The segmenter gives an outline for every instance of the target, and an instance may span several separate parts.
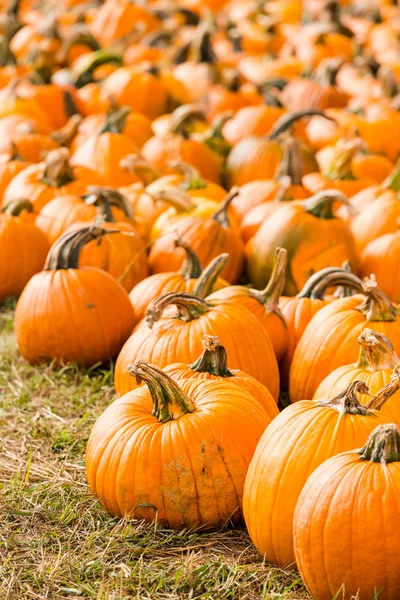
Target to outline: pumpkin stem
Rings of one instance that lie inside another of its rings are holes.
[[[25,199],[17,199],[10,202],[3,208],[2,208],[0,212],[2,212],[5,214],[13,216],[19,216],[22,211],[33,212],[33,204],[29,200]]]
[[[185,191],[192,190],[202,189],[206,188],[206,182],[202,178],[199,172],[196,168],[189,164],[183,161],[171,161],[167,163],[169,167],[183,174],[185,180],[178,186]]]
[[[203,271],[197,281],[192,293],[195,297],[204,298],[211,294],[218,279],[225,267],[229,258],[229,254],[223,253],[212,260],[209,264]]]
[[[274,313],[281,318],[286,325],[285,320],[279,308],[279,300],[282,294],[285,284],[287,257],[287,250],[279,247],[276,249],[272,272],[267,286],[261,291],[254,289],[249,289],[249,295],[264,305],[265,309],[268,314]]]
[[[0,35],[0,67],[13,66],[17,64],[16,60],[9,46],[9,41],[8,36],[4,35]]]
[[[104,122],[101,128],[98,133],[99,136],[103,133],[122,133],[126,123],[126,121],[132,110],[128,107],[122,107],[117,109],[112,108],[107,114]]]
[[[119,66],[123,65],[123,58],[121,53],[112,51],[107,49],[100,49],[88,55],[84,65],[80,69],[74,73],[73,84],[75,87],[80,88],[88,84],[93,82],[93,72],[100,66],[107,63]]]
[[[169,204],[179,213],[180,213],[194,209],[196,206],[191,197],[187,193],[180,189],[172,186],[166,186],[161,189],[152,191],[151,192],[146,188],[146,193],[152,197],[154,201],[163,201]]]
[[[335,122],[333,118],[325,114],[324,111],[316,109],[307,109],[299,111],[290,112],[284,115],[278,119],[268,136],[269,139],[272,140],[277,138],[284,133],[293,125],[299,120],[311,116],[319,116],[323,117],[328,120]]]
[[[112,211],[112,206],[119,208],[126,216],[132,218],[132,209],[126,198],[118,191],[113,188],[106,187],[88,186],[87,189],[87,193],[84,197],[84,200],[87,205],[95,205],[99,207],[101,214],[106,222],[115,222],[115,221]]]
[[[203,112],[197,106],[188,104],[177,108],[172,114],[169,129],[169,133],[183,136],[184,138],[188,138],[193,128],[196,121],[206,122],[206,118]]]
[[[363,312],[368,321],[382,321],[386,322],[395,321],[399,312],[396,306],[383,292],[379,287],[374,276],[372,274],[370,278],[364,278],[363,283],[363,292],[366,297],[365,301],[360,304],[357,308],[360,312]]]
[[[185,280],[186,281],[190,279],[198,279],[201,275],[203,270],[198,256],[195,252],[191,247],[191,246],[179,238],[180,239],[175,240],[174,245],[175,248],[179,247],[184,249],[186,256],[184,262],[180,271],[180,273]]]
[[[69,146],[69,145],[77,134],[79,127],[82,121],[82,116],[78,114],[73,114],[69,119],[65,126],[58,130],[53,132],[50,136],[52,140],[59,144],[61,146]]]
[[[354,291],[353,289],[346,286],[340,285],[342,286],[338,286],[337,290],[334,292],[333,296],[336,298],[342,298],[352,296]],[[351,263],[348,259],[342,264],[342,267],[346,272],[353,273],[353,271]]]
[[[201,341],[204,349],[202,354],[189,368],[194,371],[201,373],[206,372],[212,375],[222,377],[230,377],[234,376],[227,366],[227,356],[225,348],[220,343],[217,336],[204,335]]]
[[[328,267],[314,274],[306,283],[302,291],[298,295],[297,297],[307,297],[315,299],[323,299],[327,289],[331,287],[344,286],[349,289],[353,290],[357,293],[363,293],[364,288],[361,280],[355,275],[343,269],[337,268],[337,269]],[[315,277],[314,281],[311,280]]]
[[[318,218],[327,219],[331,219],[336,218],[332,210],[334,202],[339,202],[348,206],[349,203],[345,195],[339,191],[334,189],[330,190],[322,190],[304,202],[304,209],[309,213]]]
[[[174,64],[180,64],[189,60],[198,63],[206,63],[213,64],[217,62],[217,58],[212,47],[210,30],[202,26],[201,28],[200,34],[190,41],[180,47],[173,60]]]
[[[398,363],[394,368],[391,377],[390,381],[374,396],[371,399],[366,405],[368,409],[380,410],[390,397],[397,392],[400,388],[400,366]]]
[[[203,140],[208,147],[220,157],[226,158],[232,149],[232,145],[226,140],[223,134],[223,127],[226,122],[232,118],[233,114],[232,112],[227,112],[217,116],[204,136]]]
[[[369,395],[369,389],[366,383],[358,380],[350,383],[343,391],[333,398],[329,400],[318,400],[316,403],[323,406],[328,406],[333,408],[342,414],[372,415],[367,406],[364,406],[358,401],[356,393]]]
[[[146,161],[145,159],[138,155],[133,154],[129,154],[120,161],[119,166],[124,170],[130,173],[135,175],[141,179],[144,185],[148,185],[161,177],[161,173]]]
[[[354,156],[362,147],[362,142],[358,139],[344,142],[339,142],[336,146],[336,150],[325,175],[330,179],[335,180],[353,180],[355,179],[352,172],[352,160]]]
[[[283,155],[274,177],[279,181],[286,177],[290,177],[290,185],[301,185],[303,174],[303,158],[302,158],[300,145],[298,140],[293,137],[289,137],[282,142]]]
[[[182,390],[175,381],[159,368],[142,361],[137,361],[127,367],[129,374],[136,378],[138,384],[145,382],[149,389],[153,403],[153,409],[152,413],[159,421],[164,422],[178,419],[184,415],[195,411],[195,406],[193,402]]]
[[[62,49],[62,54],[64,61],[67,59],[68,52],[75,46],[82,45],[86,46],[93,52],[100,50],[100,47],[97,41],[87,28],[86,26],[82,26],[81,24],[76,24],[71,30],[71,34],[68,38],[63,44]]]
[[[63,234],[54,244],[50,250],[47,256],[44,270],[78,269],[79,258],[81,250],[85,244],[95,239],[98,239],[107,234],[119,233],[119,230],[106,230],[96,225],[88,225]]]
[[[72,169],[69,163],[69,151],[65,148],[59,148],[48,153],[44,162],[45,166],[43,175],[41,181],[46,184],[53,187],[61,187],[74,180]]]
[[[391,342],[384,334],[365,328],[361,333],[357,340],[361,347],[358,360],[357,367],[361,369],[367,369],[372,372],[387,369],[393,369],[399,363],[399,359],[396,354],[393,346]]]
[[[209,310],[209,305],[205,300],[185,292],[170,292],[153,300],[148,306],[146,310],[146,321],[151,329],[155,323],[161,319],[164,309],[168,306],[175,305],[179,312],[173,317],[188,322],[189,322],[198,318]]]
[[[216,221],[222,226],[229,229],[230,224],[228,214],[228,209],[232,202],[234,198],[238,196],[240,191],[238,187],[233,187],[225,198],[222,202],[221,206],[212,217]]]
[[[358,451],[360,455],[360,459],[380,463],[384,465],[390,463],[400,461],[400,432],[395,424],[381,424],[374,429],[368,437],[364,447]]]
[[[392,170],[389,174],[387,178],[382,182],[381,187],[382,189],[393,190],[399,193],[400,189],[400,158],[395,164]]]

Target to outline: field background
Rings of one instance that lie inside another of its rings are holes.
[[[93,598],[98,600],[151,599],[253,599],[300,600],[309,598],[296,571],[275,569],[265,564],[251,543],[244,528],[239,530],[226,529],[210,534],[191,532],[173,532],[135,521],[119,521],[107,515],[89,492],[86,481],[84,463],[86,441],[95,420],[114,398],[113,368],[83,370],[73,365],[56,369],[50,365],[37,368],[30,367],[19,355],[13,333],[13,302],[0,308],[0,560],[0,600]]]

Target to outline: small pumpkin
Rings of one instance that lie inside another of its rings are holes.
[[[32,211],[32,204],[26,200],[20,200],[12,203],[0,211],[0,300],[10,297],[19,295],[32,276],[42,270],[50,246],[44,234],[35,226]]]
[[[363,294],[342,298],[321,309],[312,319],[306,328],[296,348],[290,372],[290,381],[289,388],[291,401],[295,402],[305,397],[312,398],[318,386],[325,377],[336,368],[356,362],[358,353],[355,342],[364,328],[372,328],[376,331],[385,335],[390,339],[396,352],[400,352],[400,319],[398,309],[382,291],[374,279],[365,279],[363,283]],[[331,348],[335,348],[335,353],[331,352]]]
[[[269,336],[271,340],[278,363],[285,353],[288,341],[288,337],[287,326],[284,317],[279,308],[279,301],[285,282],[286,262],[287,252],[282,248],[277,248],[274,259],[274,264],[270,279],[264,290],[260,291],[244,286],[231,286],[225,287],[211,294],[208,298],[209,300],[232,301],[247,308],[258,320]]]
[[[370,434],[361,449],[345,452],[328,460],[319,466],[309,478],[300,495],[294,516],[294,538],[296,559],[300,573],[309,591],[316,600],[328,600],[337,595],[347,600],[357,595],[361,598],[372,598],[378,593],[381,600],[394,600],[400,596],[400,579],[398,567],[400,556],[397,540],[400,533],[400,514],[398,502],[398,492],[400,484],[400,430],[393,424],[377,425]]]
[[[33,276],[25,287],[16,307],[14,325],[18,346],[23,357],[33,365],[49,360],[60,362],[77,362],[89,366],[105,361],[116,355],[131,332],[133,325],[133,310],[127,292],[113,277],[104,271],[91,267],[78,267],[80,251],[87,242],[99,238],[107,232],[100,228],[89,226],[75,231],[65,233],[50,250],[43,271]]]
[[[180,380],[178,384],[160,369],[143,361],[139,361],[129,367],[129,372],[139,383],[145,382],[148,387],[140,387],[112,403],[95,423],[86,448],[86,472],[90,488],[107,511],[119,517],[129,516],[151,522],[156,521],[169,528],[221,528],[228,520],[238,524],[242,519],[242,491],[247,468],[258,441],[270,419],[264,409],[249,393],[226,381]],[[152,477],[149,476],[149,455],[153,465]],[[115,462],[117,455],[122,458],[117,469]],[[157,456],[152,456],[152,448],[157,448]]]
[[[265,286],[271,273],[274,253],[277,246],[285,248],[288,252],[288,257],[284,293],[289,296],[297,294],[314,272],[328,266],[339,266],[348,259],[352,265],[356,265],[356,255],[353,237],[347,225],[339,218],[334,216],[332,206],[335,201],[347,202],[346,198],[334,189],[318,193],[305,201],[292,201],[280,208],[266,219],[256,234],[246,245],[247,271],[250,279],[257,288]]]
[[[279,377],[276,359],[270,339],[257,320],[247,309],[232,302],[207,301],[199,297],[183,292],[172,292],[155,299],[147,308],[145,321],[140,322],[120,352],[115,366],[115,387],[119,394],[125,393],[134,387],[134,382],[127,376],[126,369],[132,360],[140,358],[151,362],[162,368],[172,363],[181,362],[190,364],[197,359],[202,350],[201,339],[204,334],[218,336],[230,357],[231,368],[245,370],[267,387],[276,400],[279,392]],[[171,305],[176,306],[177,312],[171,312]]]
[[[178,381],[185,380],[190,380],[225,381],[236,384],[243,390],[251,394],[264,408],[271,419],[275,418],[279,413],[275,399],[273,397],[266,387],[254,378],[243,371],[238,369],[230,370],[227,365],[227,354],[225,349],[220,343],[217,336],[204,335],[201,341],[203,347],[203,351],[200,357],[191,365],[187,365],[183,363],[176,363],[167,366],[163,369],[169,376]]]
[[[213,271],[213,263],[215,266],[215,260],[210,263],[205,269],[203,269],[198,256],[190,246],[178,238],[174,245],[183,249],[185,253],[185,258],[180,271],[159,273],[151,275],[136,285],[130,293],[130,297],[135,313],[135,324],[145,317],[145,313],[148,306],[154,299],[167,293],[183,291],[189,293],[196,292],[196,287],[202,290],[205,296],[228,285],[223,279],[216,277]]]
[[[262,437],[252,460],[246,478],[244,493],[244,517],[252,541],[267,561],[282,567],[293,566],[295,561],[293,542],[293,516],[300,493],[309,476],[319,465],[332,456],[361,445],[368,435],[379,424],[389,423],[390,419],[379,411],[370,409],[360,404],[355,394],[369,392],[366,383],[354,381],[334,399],[317,401],[303,400],[284,409],[267,428]]]
[[[400,263],[400,229],[393,233],[388,233],[370,241],[364,248],[361,255],[360,267],[359,269],[362,276],[368,276],[373,272],[382,290],[386,294],[396,303],[400,303],[400,273],[399,269]],[[397,222],[399,228],[400,226],[400,217]]]

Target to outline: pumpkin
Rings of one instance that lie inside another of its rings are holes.
[[[151,302],[146,311],[146,320],[139,323],[119,354],[115,368],[115,386],[118,394],[125,393],[134,387],[134,383],[127,374],[126,369],[130,362],[138,358],[145,359],[162,368],[172,363],[181,362],[190,364],[197,359],[202,350],[201,339],[204,334],[218,336],[230,357],[230,368],[244,370],[265,385],[276,400],[279,392],[279,377],[276,359],[270,339],[257,320],[247,309],[232,302],[207,301],[199,297],[183,292],[172,292],[157,298]],[[177,312],[164,312],[171,305],[176,306]]]
[[[359,447],[378,424],[390,423],[390,419],[378,411],[369,409],[358,402],[356,393],[369,391],[365,383],[356,381],[351,383],[342,393],[329,401],[325,400],[315,401],[303,400],[284,409],[267,428],[260,441],[250,465],[246,478],[243,502],[244,515],[248,531],[253,542],[268,562],[284,567],[293,565],[295,561],[293,542],[293,516],[299,495],[310,474],[322,463],[330,457],[355,447]]]
[[[358,362],[337,368],[326,377],[318,387],[314,395],[314,400],[324,398],[329,399],[333,397],[345,386],[356,379],[367,383],[370,394],[377,394],[380,389],[390,382],[395,367],[399,364],[400,360],[395,352],[391,341],[383,334],[366,328],[361,333],[357,340],[360,347]],[[382,407],[382,413],[386,414],[395,422],[400,424],[399,400],[400,394],[394,393]],[[360,395],[359,399],[362,404],[368,404],[370,395]]]
[[[400,352],[400,320],[397,308],[381,291],[375,280],[371,279],[365,279],[363,285],[363,294],[342,298],[323,308],[314,316],[306,328],[296,348],[290,372],[290,379],[289,388],[291,401],[295,402],[305,397],[312,398],[318,386],[327,375],[338,367],[356,362],[358,353],[355,342],[363,329],[372,328],[376,331],[385,335],[390,339],[396,352]],[[333,348],[337,349],[334,354],[329,351]]]
[[[334,286],[345,286],[358,292],[362,292],[362,282],[352,274],[343,269],[332,267],[326,267],[312,275],[298,294],[293,297],[286,297],[282,296],[279,301],[279,307],[285,320],[287,327],[287,335],[288,339],[285,353],[280,362],[280,366],[281,382],[285,390],[288,389],[289,381],[289,374],[295,350],[308,324],[316,313],[334,299],[326,294],[328,289]]]
[[[270,419],[264,409],[249,393],[226,381],[180,380],[179,384],[158,368],[143,361],[139,361],[129,367],[130,374],[148,386],[138,388],[112,403],[95,423],[86,448],[86,472],[90,488],[107,511],[119,517],[128,516],[152,522],[156,521],[167,528],[220,528],[229,520],[235,524],[242,520],[242,491],[247,468],[258,441]],[[149,472],[148,454],[156,446],[158,450]],[[115,462],[117,456],[123,458],[117,466]]]
[[[359,270],[361,275],[368,276],[373,272],[382,290],[386,294],[396,303],[400,303],[400,274],[398,265],[400,265],[400,233],[398,229],[395,233],[388,233],[377,238],[369,242],[364,248],[361,255],[361,260]],[[400,217],[398,220],[398,227],[400,224]]]
[[[395,600],[400,595],[400,577],[398,567],[400,556],[397,540],[400,532],[400,514],[398,500],[400,481],[400,432],[394,424],[376,426],[361,449],[345,452],[328,460],[318,467],[306,483],[300,495],[294,517],[295,554],[300,573],[315,600],[330,600],[334,595],[346,599],[357,596],[361,598],[373,598],[378,593],[381,600]]]
[[[216,264],[216,260],[212,261],[204,270],[197,255],[190,246],[178,238],[175,242],[175,246],[183,249],[185,253],[185,259],[179,272],[171,272],[157,273],[148,277],[136,285],[130,293],[130,297],[134,310],[136,323],[145,317],[145,313],[149,304],[156,298],[170,292],[177,292],[182,291],[191,293],[196,291],[196,288],[203,290],[205,296],[228,285],[223,279],[216,277],[213,269]]]
[[[287,135],[288,129],[298,120],[315,114],[324,115],[321,111],[309,110],[293,113],[287,113],[277,121],[268,136],[250,136],[243,139],[234,146],[227,159],[226,166],[226,174],[229,185],[242,185],[256,179],[269,179],[273,178],[281,160],[283,151],[282,141]],[[311,150],[304,143],[301,148],[301,153],[303,161],[304,172],[308,173],[317,170],[318,166]]]
[[[33,364],[49,360],[60,362],[77,362],[89,366],[108,360],[118,353],[133,327],[133,311],[127,292],[113,277],[104,271],[91,267],[78,268],[80,251],[84,244],[105,234],[105,230],[91,226],[64,234],[50,250],[43,271],[33,276],[25,287],[16,307],[14,327],[19,349],[24,358]]]
[[[40,162],[47,153],[58,148],[59,144],[53,137],[48,135],[47,128],[37,124],[34,120],[27,119],[20,115],[12,114],[0,119],[0,153],[18,156],[22,160],[28,162]]]
[[[181,218],[163,230],[163,236],[154,241],[149,256],[149,265],[154,274],[180,268],[184,259],[184,250],[174,247],[175,238],[180,237],[193,248],[203,264],[207,264],[211,259],[217,256],[222,252],[229,252],[229,258],[223,274],[224,279],[231,283],[236,282],[241,274],[244,260],[243,245],[238,231],[230,226],[230,221],[228,213],[228,209],[233,199],[237,193],[237,189],[232,189],[218,209],[212,216],[203,216],[189,215]]]
[[[21,159],[18,154],[14,153],[9,155],[5,154],[0,156],[0,203],[6,189],[12,180],[15,176],[29,165],[29,163]]]
[[[269,336],[271,340],[277,360],[280,361],[284,354],[288,343],[288,334],[285,320],[279,308],[279,301],[285,282],[286,261],[287,251],[281,248],[277,248],[274,259],[274,264],[270,280],[264,290],[260,291],[244,286],[229,286],[221,289],[215,292],[208,297],[209,300],[232,301],[247,308],[259,321]]]
[[[356,265],[356,257],[354,241],[347,225],[339,218],[334,216],[332,206],[335,201],[347,202],[341,193],[332,190],[318,193],[305,201],[293,201],[283,206],[267,218],[255,235],[246,245],[247,271],[250,279],[258,289],[265,286],[271,273],[275,248],[279,246],[287,249],[288,255],[284,293],[289,296],[297,294],[314,272],[328,266],[340,266],[345,260],[350,260],[351,264]]]
[[[151,164],[165,174],[169,172],[166,167],[170,161],[184,161],[195,167],[204,179],[218,183],[220,179],[220,161],[207,144],[199,139],[190,136],[190,132],[193,122],[197,119],[203,120],[203,113],[190,105],[178,108],[173,112],[166,132],[160,135],[156,135],[146,142],[142,150],[143,157]]]
[[[109,221],[127,222],[132,225],[133,223],[131,207],[124,196],[112,188],[96,186],[88,186],[82,195],[61,195],[52,200],[42,208],[36,220],[36,224],[45,234],[52,245],[72,224],[80,222],[92,222],[96,217],[101,217]]]
[[[166,366],[163,370],[176,381],[189,380],[225,381],[236,384],[243,390],[251,394],[264,408],[267,412],[271,420],[276,417],[279,413],[276,402],[267,388],[253,377],[238,369],[230,370],[227,365],[227,354],[225,349],[220,343],[217,336],[204,335],[201,341],[203,347],[203,351],[200,357],[191,365],[187,365],[183,363],[176,363]]]
[[[29,166],[14,177],[6,189],[3,198],[3,206],[16,199],[27,198],[31,201],[35,212],[39,212],[42,208],[54,198],[61,195],[84,193],[88,184],[94,185],[100,183],[98,175],[92,170],[82,167],[71,167],[67,149],[61,148],[49,153],[43,162]]]
[[[26,200],[19,200],[2,209],[0,213],[0,300],[20,294],[27,283],[34,274],[42,270],[49,248],[49,244],[45,236],[35,225],[32,218],[32,204]]]

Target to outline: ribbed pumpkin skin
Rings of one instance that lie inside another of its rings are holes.
[[[20,294],[31,277],[43,268],[49,248],[48,242],[44,234],[31,222],[31,218],[27,213],[16,216],[0,213],[0,300]]]
[[[375,275],[381,289],[396,303],[400,303],[400,232],[387,234],[375,239],[368,244],[364,249],[361,256],[360,273],[364,276],[368,276],[372,273]]]
[[[127,366],[136,360],[143,360],[162,368],[177,362],[192,364],[203,351],[201,340],[205,334],[219,337],[220,343],[226,348],[230,368],[245,370],[268,388],[274,398],[278,399],[279,389],[279,374],[276,359],[270,339],[260,326],[256,318],[246,309],[231,302],[224,302],[213,305],[207,313],[189,322],[173,318],[162,318],[150,329],[145,322],[141,321],[123,347],[118,357],[115,368],[115,386],[118,394],[122,395],[136,387],[135,380],[126,371]]]
[[[104,361],[116,355],[132,330],[133,324],[133,310],[127,293],[119,283],[109,274],[93,267],[85,267],[78,269],[66,269],[42,271],[33,277],[25,288],[17,304],[14,324],[18,345],[22,355],[33,365],[52,358],[67,362],[71,361],[89,365]]]
[[[167,366],[163,370],[171,377],[180,383],[183,380],[191,380],[214,381],[225,382],[239,386],[239,388],[250,394],[263,406],[271,420],[277,416],[279,412],[276,402],[272,395],[266,387],[253,377],[241,370],[232,370],[233,377],[227,377],[217,376],[207,372],[200,372],[193,370],[187,365],[183,363],[176,363]]]
[[[287,389],[289,382],[289,375],[294,353],[301,337],[308,324],[316,313],[328,304],[328,300],[306,298],[288,297],[280,297],[279,306],[285,319],[287,326],[287,344],[285,353],[280,362],[281,383]]]
[[[185,280],[184,276],[178,272],[168,272],[166,273],[157,273],[148,277],[144,280],[138,283],[132,290],[129,295],[134,309],[135,317],[135,325],[144,318],[146,309],[150,302],[156,298],[170,292],[181,291],[191,293],[194,289],[199,279],[193,278]],[[229,285],[219,277],[213,289],[218,290]]]
[[[269,425],[261,439],[250,465],[245,483],[243,508],[246,524],[252,541],[269,562],[283,566],[293,565],[295,561],[293,545],[293,535],[292,522],[297,499],[308,477],[320,464],[332,456],[351,449],[361,447],[371,432],[378,424],[391,422],[388,417],[376,411],[373,416],[342,414],[334,408],[321,406],[314,402],[304,400],[287,408]]]
[[[346,452],[327,461],[315,471],[304,486],[297,505],[294,521],[295,547],[297,564],[308,589],[316,600],[331,600],[339,591],[338,598],[348,600],[355,597],[366,600],[377,597],[381,600],[397,600],[400,596],[400,547],[398,543],[400,532],[400,512],[398,499],[400,495],[400,462],[395,462],[384,465],[366,460],[361,460],[358,453]]]
[[[285,352],[288,341],[288,331],[285,323],[277,314],[268,312],[266,306],[248,293],[246,287],[242,286],[229,286],[212,294],[209,298],[221,301],[232,301],[248,309],[257,319],[270,338],[278,361],[281,359]]]
[[[396,352],[400,353],[400,322],[398,316],[395,321],[368,321],[363,313],[356,309],[366,298],[358,294],[351,297],[340,299],[321,309],[313,318],[305,330],[294,354],[290,374],[289,392],[291,401],[295,402],[305,398],[312,398],[318,386],[325,377],[338,367],[357,362],[358,350],[356,341],[362,330],[367,327],[384,334],[390,339]]]
[[[195,402],[195,411],[164,423],[151,414],[153,406],[148,388],[142,387],[127,394],[110,405],[95,424],[88,443],[86,466],[89,485],[107,511],[118,516],[133,514],[136,518],[152,521],[156,518],[166,527],[178,528],[221,527],[229,518],[235,523],[240,522],[244,478],[253,453],[269,419],[263,408],[249,395],[233,384],[188,380],[179,382],[180,388]],[[157,510],[145,507],[138,507],[142,504],[152,504]]]

